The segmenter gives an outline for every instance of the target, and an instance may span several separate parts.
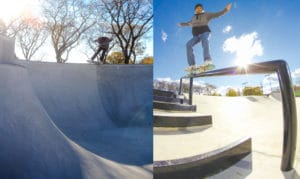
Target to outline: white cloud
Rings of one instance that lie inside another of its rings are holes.
[[[295,85],[300,85],[300,68],[296,69],[295,68],[295,72],[294,70],[291,74],[293,81]]]
[[[300,68],[297,69],[296,68],[294,72],[292,72],[292,76],[295,77],[300,77]]]
[[[223,29],[223,33],[227,33],[231,32],[232,28],[232,26],[228,25]]]
[[[225,52],[234,53],[236,57],[236,65],[244,65],[250,63],[253,59],[253,57],[258,56],[262,56],[263,54],[263,47],[261,43],[261,41],[258,37],[258,33],[257,32],[253,32],[248,34],[244,34],[239,37],[234,36],[227,39],[225,41],[223,45],[223,51]]]
[[[164,42],[168,41],[167,40],[168,36],[166,32],[162,30],[161,33],[161,38],[163,41]]]

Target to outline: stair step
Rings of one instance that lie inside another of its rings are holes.
[[[182,99],[170,97],[160,96],[153,96],[153,100],[158,101],[165,102],[178,103],[183,104],[187,104],[190,102],[186,99]]]
[[[224,147],[209,152],[194,156],[175,159],[169,160],[162,160],[154,162],[154,179],[168,179],[170,178],[175,179],[188,178],[186,179],[193,178],[201,178],[212,175],[228,168],[236,163],[242,159],[246,156],[251,153],[252,149],[252,145],[251,138],[247,137],[248,138],[243,138]]]
[[[176,94],[174,92],[168,91],[156,90],[158,89],[153,89],[153,96],[161,96],[175,98],[176,96]]]
[[[168,110],[173,111],[196,111],[196,105],[179,104],[175,103],[163,102],[158,101],[154,101],[153,106],[154,109]]]
[[[197,126],[212,125],[212,117],[211,115],[207,115],[196,113],[178,113],[162,112],[154,111],[154,127],[192,127]]]

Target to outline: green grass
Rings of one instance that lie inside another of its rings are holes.
[[[296,97],[300,97],[300,91],[295,91],[295,95]]]

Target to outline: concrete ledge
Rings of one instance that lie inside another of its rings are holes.
[[[154,101],[153,106],[153,108],[158,109],[164,110],[177,111],[196,111],[196,105],[192,105],[180,104],[164,102]]]
[[[234,164],[239,161],[247,155],[251,153],[252,149],[252,145],[251,138],[244,138],[237,141],[225,147],[206,153],[190,157],[172,160],[158,161],[154,161],[154,179],[180,179],[184,178],[187,179],[202,178],[219,172],[228,168]]]
[[[158,114],[154,112],[154,124],[153,122],[154,127],[190,127],[207,125],[211,125],[212,123],[212,116],[210,115],[206,115],[190,113],[160,113]]]

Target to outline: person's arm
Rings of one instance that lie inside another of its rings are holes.
[[[229,11],[230,11],[232,4],[230,3],[228,4],[227,4],[225,8],[221,11],[216,13],[207,13],[208,17],[208,19],[211,19],[219,17],[223,15]]]
[[[190,22],[184,22],[178,23],[178,26],[183,27],[188,26],[192,26],[191,20]]]

